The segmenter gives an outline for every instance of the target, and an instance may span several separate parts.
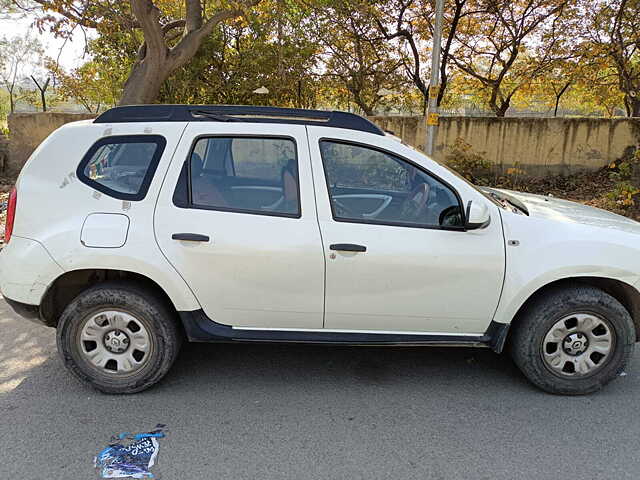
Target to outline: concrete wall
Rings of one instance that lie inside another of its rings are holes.
[[[7,175],[17,175],[24,164],[35,148],[53,131],[64,124],[79,120],[94,118],[96,115],[88,114],[75,114],[51,112],[44,113],[18,113],[10,114],[8,118],[8,125],[10,133],[9,146],[9,159],[5,166],[4,173]]]
[[[461,138],[472,146],[473,151],[482,154],[500,170],[517,166],[531,175],[566,174],[581,170],[596,170],[620,158],[632,148],[640,144],[640,119],[579,119],[557,118],[508,118],[442,117],[440,122],[435,155],[437,160],[443,161],[457,138]],[[8,120],[10,133],[9,159],[3,172],[8,175],[16,175],[33,150],[54,130],[65,123],[94,117],[94,114],[44,113],[20,113],[10,115]],[[423,117],[370,117],[373,121],[386,130],[392,131],[410,145],[423,149],[425,137],[425,123]]]
[[[620,158],[632,148],[640,144],[640,119],[581,119],[559,118],[489,118],[467,117],[441,117],[434,157],[442,162],[458,137],[471,145],[474,152],[481,153],[501,171],[515,165],[532,175],[566,174],[581,170],[596,170]],[[386,130],[390,130],[414,147],[423,149],[425,140],[425,117],[371,117],[370,119]]]
[[[9,148],[9,141],[8,137],[4,136],[5,135],[0,134],[0,173],[5,172],[6,166],[8,162]]]

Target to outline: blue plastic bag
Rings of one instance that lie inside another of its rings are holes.
[[[116,440],[129,440],[125,446],[122,442],[110,444],[95,457],[94,464],[99,471],[101,478],[133,478],[138,479],[155,478],[149,470],[155,463],[159,448],[158,438],[166,436],[162,430],[163,425],[158,425],[157,429],[151,432],[132,435],[128,433],[123,433],[117,436]]]

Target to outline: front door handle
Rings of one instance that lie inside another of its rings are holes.
[[[174,240],[190,241],[203,242],[209,242],[210,238],[209,236],[200,234],[190,233],[174,233],[171,238]]]
[[[366,252],[367,249],[366,246],[356,244],[342,243],[337,244],[331,244],[330,247],[331,250],[341,251],[358,252]]]

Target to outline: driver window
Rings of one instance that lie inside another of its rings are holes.
[[[461,211],[458,199],[451,188],[399,157],[371,148],[334,141],[323,140],[319,144],[324,165],[334,219],[341,221],[349,221],[423,227],[453,227],[462,225]]]

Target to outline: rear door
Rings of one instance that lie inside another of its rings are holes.
[[[316,212],[306,131],[304,126],[264,124],[197,122],[189,125],[176,152],[159,197],[154,220],[157,242],[168,259],[194,292],[207,316],[218,323],[246,328],[323,328],[324,258]]]

